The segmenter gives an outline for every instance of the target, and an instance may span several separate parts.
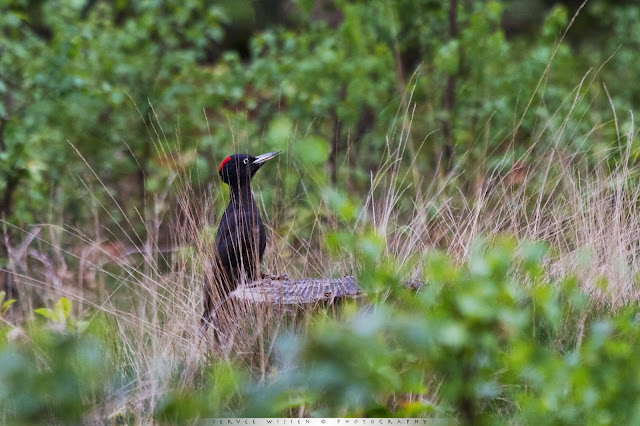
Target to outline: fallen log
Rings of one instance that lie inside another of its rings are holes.
[[[229,295],[233,299],[249,303],[263,303],[279,305],[302,305],[323,302],[331,303],[340,299],[355,299],[364,295],[354,276],[345,276],[341,278],[306,278],[291,280],[287,277],[275,279],[267,278],[240,286]],[[410,281],[403,283],[408,289],[418,290],[422,284],[415,281]]]
[[[292,280],[287,278],[275,279],[265,279],[240,286],[230,294],[230,298],[250,303],[263,303],[285,305],[294,305],[309,304],[321,302],[332,302],[337,299],[350,298],[359,298],[362,294],[362,290],[357,284],[355,277],[351,276],[347,276],[340,278],[307,278]]]

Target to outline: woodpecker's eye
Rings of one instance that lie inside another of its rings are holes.
[[[248,159],[245,158],[243,161],[243,162],[246,166],[248,163]]]

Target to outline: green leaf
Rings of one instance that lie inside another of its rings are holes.
[[[88,327],[89,325],[89,321],[83,320],[75,322],[75,326],[76,330],[80,333],[84,332]]]
[[[270,123],[267,138],[268,145],[270,149],[283,149],[290,138],[293,131],[293,124],[290,119],[284,116],[281,116],[276,118]]]
[[[60,319],[60,322],[65,322],[66,319],[69,318],[72,308],[72,303],[68,298],[62,297],[56,302],[55,309]]]
[[[329,145],[326,140],[318,136],[309,136],[293,144],[293,152],[305,163],[311,165],[320,165],[327,162],[329,155]]]
[[[58,322],[58,318],[56,312],[50,309],[46,308],[39,308],[34,310],[34,312],[48,319]]]
[[[72,307],[72,302],[68,299],[62,296],[56,303],[54,309],[44,308],[35,309],[34,312],[38,313],[46,318],[60,323],[65,324],[71,313]]]
[[[448,75],[453,75],[458,71],[460,59],[460,52],[458,40],[452,40],[440,47],[435,58],[435,64],[438,69]]]
[[[2,304],[2,315],[5,315],[8,310],[12,304],[16,302],[16,300],[14,299],[9,299]],[[3,298],[0,298],[0,302],[2,299]]]
[[[348,197],[344,192],[333,188],[326,188],[323,192],[323,196],[324,198],[331,208],[333,212],[337,213],[340,219],[349,221],[356,218],[358,211],[356,206]]]

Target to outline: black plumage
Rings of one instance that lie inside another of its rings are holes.
[[[251,189],[251,179],[265,162],[278,156],[280,152],[272,152],[255,157],[244,154],[234,154],[224,159],[219,168],[219,174],[223,182],[229,185],[230,191],[229,203],[221,219],[215,240],[215,249],[211,262],[211,269],[205,276],[203,303],[204,310],[201,321],[201,331],[204,332],[212,322],[217,307],[225,301],[229,293],[235,289],[244,279],[255,281],[260,277],[259,269],[266,245],[266,235],[259,209],[254,200]]]

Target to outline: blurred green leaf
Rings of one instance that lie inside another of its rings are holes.
[[[322,138],[318,136],[309,136],[293,143],[292,150],[296,156],[302,160],[303,164],[310,166],[315,166],[324,164],[327,162],[329,155],[329,144]]]

